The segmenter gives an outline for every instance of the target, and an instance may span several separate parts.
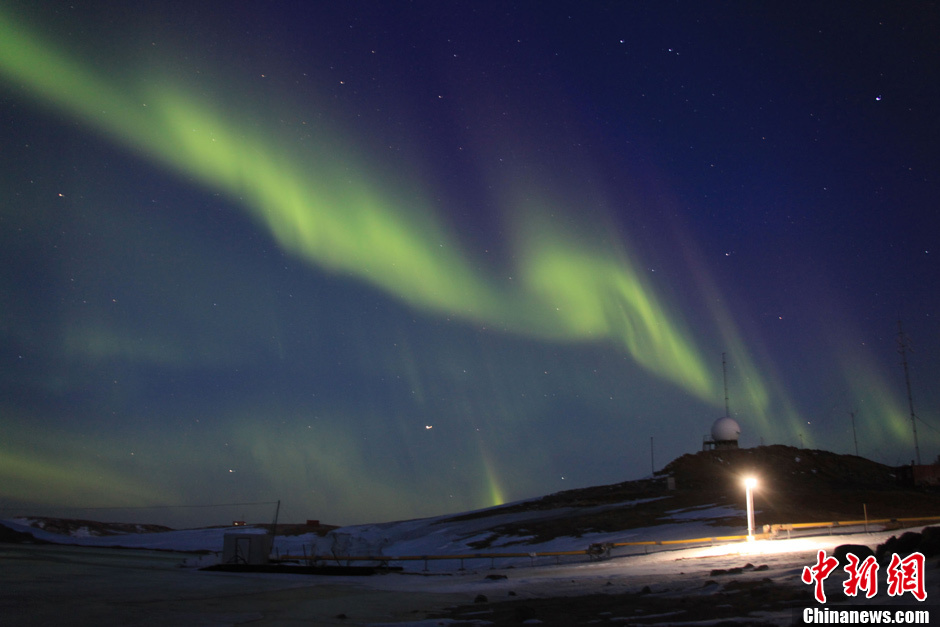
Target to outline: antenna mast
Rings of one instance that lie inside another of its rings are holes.
[[[906,357],[907,345],[907,338],[903,332],[901,320],[899,318],[898,323],[898,342],[899,346],[898,350],[902,357],[902,363],[905,376],[906,388],[909,404],[912,427],[916,461],[917,465],[921,465],[921,460],[918,441],[916,425],[916,416],[913,405],[911,388],[908,365]]]
[[[727,378],[725,353],[723,351],[722,356],[723,379],[724,381],[724,396],[726,411],[725,416],[730,417],[729,400],[728,393]]]
[[[855,446],[855,455],[859,457],[857,438],[855,424],[855,412],[850,410],[849,414],[851,418],[852,422],[853,434],[853,438]]]

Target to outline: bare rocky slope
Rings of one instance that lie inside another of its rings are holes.
[[[530,536],[532,542],[541,542],[556,537],[615,531],[667,523],[672,512],[713,505],[725,505],[737,508],[741,515],[714,519],[714,525],[745,526],[743,478],[747,476],[757,476],[759,484],[755,492],[755,508],[759,513],[758,525],[773,524],[862,520],[866,511],[869,519],[902,518],[940,515],[940,492],[900,484],[897,469],[857,456],[777,445],[745,449],[713,450],[684,455],[671,462],[653,478],[561,492],[519,504],[451,517],[444,522],[522,511],[546,511],[546,518],[494,526],[494,535]]]

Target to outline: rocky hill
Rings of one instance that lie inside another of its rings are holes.
[[[546,510],[546,517],[519,523],[509,523],[493,527],[494,534],[527,536],[538,542],[565,535],[580,535],[591,532],[609,532],[665,524],[675,513],[714,505],[735,507],[739,514],[711,520],[713,525],[746,526],[743,479],[752,475],[760,481],[754,495],[759,525],[770,524],[862,520],[866,511],[869,519],[940,516],[940,493],[901,485],[897,469],[857,456],[774,445],[745,449],[704,451],[679,457],[650,479],[565,491],[522,503],[448,518],[452,521],[516,512]]]

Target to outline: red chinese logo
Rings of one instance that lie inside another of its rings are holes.
[[[826,598],[823,583],[824,581],[838,565],[838,560],[834,557],[826,557],[826,550],[819,550],[817,556],[817,563],[811,567],[804,567],[802,574],[802,581],[807,584],[811,584],[815,583],[815,597],[818,603],[826,603]]]
[[[892,555],[891,561],[887,569],[888,591],[889,596],[900,596],[909,590],[917,600],[922,601],[926,599],[924,576],[925,557],[920,551],[901,560],[897,554]]]
[[[924,580],[925,556],[918,551],[903,559],[894,553],[886,570],[887,578],[887,592],[889,596],[900,596],[909,591],[919,601],[924,601],[927,597]],[[880,567],[874,556],[869,556],[862,560],[852,553],[846,553],[847,562],[844,569],[848,576],[842,587],[847,596],[856,597],[860,591],[865,592],[867,599],[877,595],[878,587],[877,574]],[[825,550],[818,550],[816,564],[803,568],[801,579],[805,584],[814,585],[814,595],[817,602],[826,603],[824,581],[837,567],[839,563],[836,557],[827,556]]]
[[[855,597],[860,589],[866,592],[866,598],[873,598],[877,593],[877,573],[879,566],[874,556],[870,555],[862,563],[855,554],[849,553],[847,555],[848,564],[843,568],[848,574],[848,579],[844,582],[843,587],[846,595]]]

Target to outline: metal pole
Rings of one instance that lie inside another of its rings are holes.
[[[726,416],[730,418],[730,413],[728,391],[727,383],[726,362],[725,353],[722,353],[722,366],[723,370],[724,392],[724,396],[726,411]]]
[[[276,531],[278,522],[280,505],[281,501],[278,499],[274,519],[271,530],[271,544],[273,548],[274,543],[276,536]]]
[[[748,541],[754,541],[754,529],[755,525],[754,518],[753,493],[753,488],[757,482],[752,478],[745,479],[746,495],[747,518],[748,530]]]
[[[898,335],[899,351],[902,357],[902,362],[905,376],[906,388],[908,397],[912,427],[916,461],[916,465],[921,465],[921,460],[918,441],[916,425],[916,415],[914,411],[908,365],[906,358],[906,338],[903,333],[901,322],[899,318],[898,323]]]
[[[856,434],[855,421],[855,412],[849,412],[852,420],[853,436],[854,443],[855,447],[855,455],[859,457],[857,438]]]
[[[654,439],[652,435],[650,438],[651,466],[651,474],[655,474],[654,451]]]

